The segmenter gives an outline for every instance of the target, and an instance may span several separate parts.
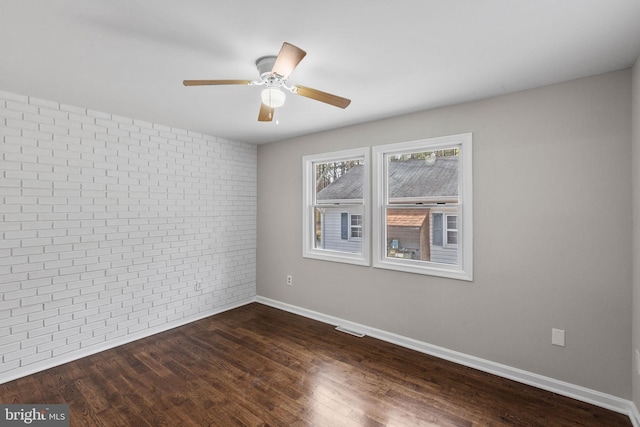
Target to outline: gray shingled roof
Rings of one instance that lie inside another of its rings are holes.
[[[427,198],[453,196],[458,196],[458,157],[439,157],[433,165],[426,164],[424,160],[394,161],[389,163],[390,184],[389,193],[389,198]],[[337,180],[317,193],[317,201],[362,199],[364,166],[358,165],[353,167]]]
[[[363,199],[363,183],[364,165],[356,165],[352,167],[339,178],[318,192],[316,196],[317,200],[344,200]]]
[[[426,164],[424,160],[399,161],[389,162],[389,198],[416,198],[450,196],[457,196],[458,192],[458,157],[439,157],[433,165]]]

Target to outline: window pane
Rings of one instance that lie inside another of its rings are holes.
[[[352,216],[351,214],[351,232],[350,234],[351,238],[361,238],[362,236],[362,216],[357,214],[353,214]]]
[[[352,253],[362,253],[362,216],[363,206],[357,206],[345,207],[339,206],[314,207],[314,249],[320,249]],[[354,220],[358,225],[351,225]],[[347,219],[351,216],[351,222]]]
[[[420,260],[430,260],[429,239],[429,209],[413,208],[404,209],[400,208],[389,208],[386,213],[387,223],[386,238],[387,236],[387,257],[394,258],[400,258]]]
[[[352,159],[343,161],[314,163],[315,178],[316,186],[316,203],[320,204],[351,203],[355,201],[362,201],[363,197],[364,171],[364,163],[363,159]]]
[[[387,156],[388,180],[388,203],[392,204],[403,203],[458,203],[458,179],[459,149],[452,148],[433,151],[411,152]]]
[[[458,263],[458,253],[456,247],[448,247],[442,244],[443,236],[443,229],[438,227],[438,219],[442,219],[442,212],[436,212],[431,208],[387,208],[386,213],[386,237],[387,243],[386,254],[387,258],[399,258],[455,265]],[[447,244],[457,244],[457,232],[447,232]]]
[[[447,228],[450,229],[457,229],[456,223],[457,221],[457,216],[452,215],[448,215],[447,218]]]

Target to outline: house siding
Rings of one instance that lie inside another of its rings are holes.
[[[328,208],[325,210],[322,234],[323,236],[323,249],[354,253],[358,253],[362,252],[362,239],[343,239],[341,231],[342,229],[342,213],[357,214],[362,212],[362,208],[352,207],[342,207],[340,208]]]
[[[431,261],[434,262],[452,265],[458,265],[457,256],[458,248],[444,245],[444,237],[441,237],[439,244],[434,244],[433,237],[435,234],[433,229],[436,221],[433,220],[433,216],[436,214],[443,214],[443,221],[445,212],[441,211],[432,211],[432,219],[430,222],[430,236],[432,236],[430,248],[431,252]],[[442,233],[441,229],[438,233]]]
[[[439,246],[431,245],[431,260],[432,262],[448,264],[453,265],[457,265],[457,248],[450,248]]]
[[[199,318],[216,310],[250,300],[255,294],[256,208],[256,146],[105,113],[0,91],[0,289],[0,382],[64,361]]]

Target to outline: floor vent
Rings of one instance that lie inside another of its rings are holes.
[[[335,328],[335,329],[342,332],[358,337],[363,337],[366,335],[363,333],[354,331],[346,328],[340,325]]]

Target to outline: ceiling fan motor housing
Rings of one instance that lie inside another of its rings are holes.
[[[259,74],[263,80],[271,75],[275,63],[277,58],[277,57],[272,55],[270,56],[265,56],[261,57],[256,60],[256,66],[258,70]]]

